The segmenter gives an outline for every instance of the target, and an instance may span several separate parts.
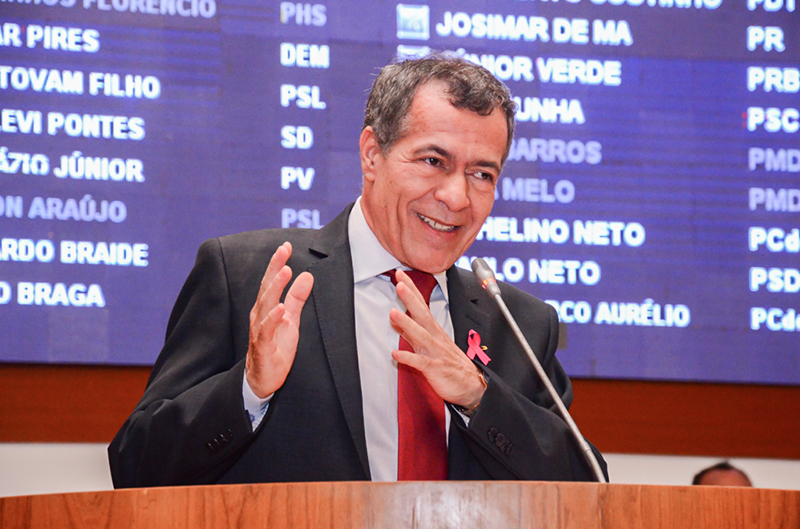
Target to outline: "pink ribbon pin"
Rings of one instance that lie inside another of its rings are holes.
[[[468,347],[467,354],[470,359],[473,359],[477,356],[480,361],[485,365],[487,365],[491,359],[480,345],[481,343],[481,339],[478,333],[474,330],[470,330],[468,336]]]

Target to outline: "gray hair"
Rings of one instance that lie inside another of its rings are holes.
[[[504,164],[510,149],[514,132],[516,106],[507,87],[483,67],[461,58],[444,54],[432,54],[423,58],[407,60],[390,64],[384,67],[375,79],[367,101],[362,130],[368,126],[372,127],[379,147],[385,155],[406,132],[407,118],[412,101],[418,89],[427,83],[437,81],[444,83],[451,104],[456,108],[470,110],[482,116],[490,115],[497,107],[505,114],[508,133],[506,147],[502,160]]]

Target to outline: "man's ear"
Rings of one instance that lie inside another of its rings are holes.
[[[363,129],[361,134],[359,143],[362,172],[366,180],[370,181],[374,181],[377,169],[378,158],[384,156],[379,146],[373,129],[370,125]]]

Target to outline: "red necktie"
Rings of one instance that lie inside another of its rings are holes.
[[[445,411],[443,399],[437,395],[421,372],[400,363],[398,367],[398,481],[447,480],[447,448],[445,430]],[[433,275],[415,270],[406,271],[428,304],[436,281]],[[413,351],[413,347],[400,335],[398,350]],[[397,283],[394,270],[386,272],[396,287]]]

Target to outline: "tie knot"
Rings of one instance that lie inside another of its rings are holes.
[[[432,292],[437,283],[435,277],[429,273],[416,270],[409,270],[405,272],[411,279],[424,298],[426,303],[429,304]],[[387,275],[395,286],[397,285],[395,270],[389,270],[383,274]]]

